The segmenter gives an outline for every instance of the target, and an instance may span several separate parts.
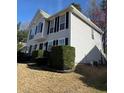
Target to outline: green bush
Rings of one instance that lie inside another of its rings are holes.
[[[45,58],[49,58],[50,52],[45,50],[44,49],[43,57]]]
[[[43,52],[44,54],[43,50],[36,50],[32,52],[32,57],[35,58],[42,58],[43,56]]]
[[[23,44],[17,44],[17,51],[21,50],[19,49],[23,47]]]
[[[52,49],[50,55],[50,66],[54,68],[63,70],[72,69],[74,65],[75,59],[75,48],[70,46],[56,46],[52,47]]]

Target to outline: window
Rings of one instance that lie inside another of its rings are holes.
[[[59,45],[65,45],[65,39],[60,39],[59,41]]]
[[[91,31],[92,39],[94,39],[94,32],[92,28]]]
[[[48,42],[44,43],[44,49],[47,50],[48,48]]]
[[[38,49],[37,48],[37,43],[34,47],[34,50]]]
[[[52,50],[51,49],[53,45],[53,41],[49,41],[48,44],[48,50]]]
[[[65,15],[64,15],[60,17],[60,30],[63,30],[65,27]]]
[[[54,29],[54,19],[50,21],[50,33],[53,33]]]
[[[39,46],[39,49],[43,49],[43,44],[42,42]]]
[[[38,33],[42,32],[43,23],[40,22],[38,25],[38,29],[37,33]]]
[[[35,29],[34,28],[30,30],[29,40],[34,38],[35,33]]]
[[[60,30],[63,30],[65,25],[63,22],[61,25],[60,23]]]

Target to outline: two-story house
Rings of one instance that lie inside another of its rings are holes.
[[[76,64],[80,62],[87,63],[94,61],[101,62],[103,54],[102,37],[103,31],[94,24],[90,19],[85,16],[72,5],[70,5],[70,6],[63,10],[53,15],[50,15],[45,12],[42,10],[38,10],[30,24],[29,29],[29,33],[27,43],[27,49],[29,53],[33,53],[31,52],[38,49],[48,50],[49,52],[52,46],[65,45],[69,45],[75,47],[76,53],[76,55],[75,60]]]

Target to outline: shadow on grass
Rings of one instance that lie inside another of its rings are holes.
[[[23,64],[27,64],[31,62],[29,61],[19,61],[16,63]]]
[[[107,91],[107,67],[103,66],[93,67],[89,65],[79,64],[78,64],[75,69],[75,72],[79,74],[84,76],[85,77],[80,77],[79,79],[88,86],[91,87],[92,87],[99,90],[103,91]]]
[[[51,68],[51,67],[47,65],[43,65],[34,63],[28,63],[27,67],[34,70],[40,70],[52,72],[61,73],[67,73],[75,71],[73,69],[65,70],[60,70],[53,68]]]

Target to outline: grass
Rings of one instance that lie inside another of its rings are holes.
[[[84,78],[79,78],[84,82],[89,86],[93,87],[100,90],[107,91],[107,68],[105,66],[91,67],[93,66],[79,64],[78,66],[77,64],[76,71],[75,72],[80,74],[84,76]]]
[[[59,73],[53,72],[42,70],[36,70],[28,68],[26,64],[18,64],[17,67],[18,71],[17,69],[17,85],[18,85],[17,89],[18,93],[107,93],[106,90],[102,90],[100,89],[87,84],[83,78],[85,78],[85,75],[82,74],[82,71],[81,73],[77,73],[77,70],[76,72],[66,73]]]

